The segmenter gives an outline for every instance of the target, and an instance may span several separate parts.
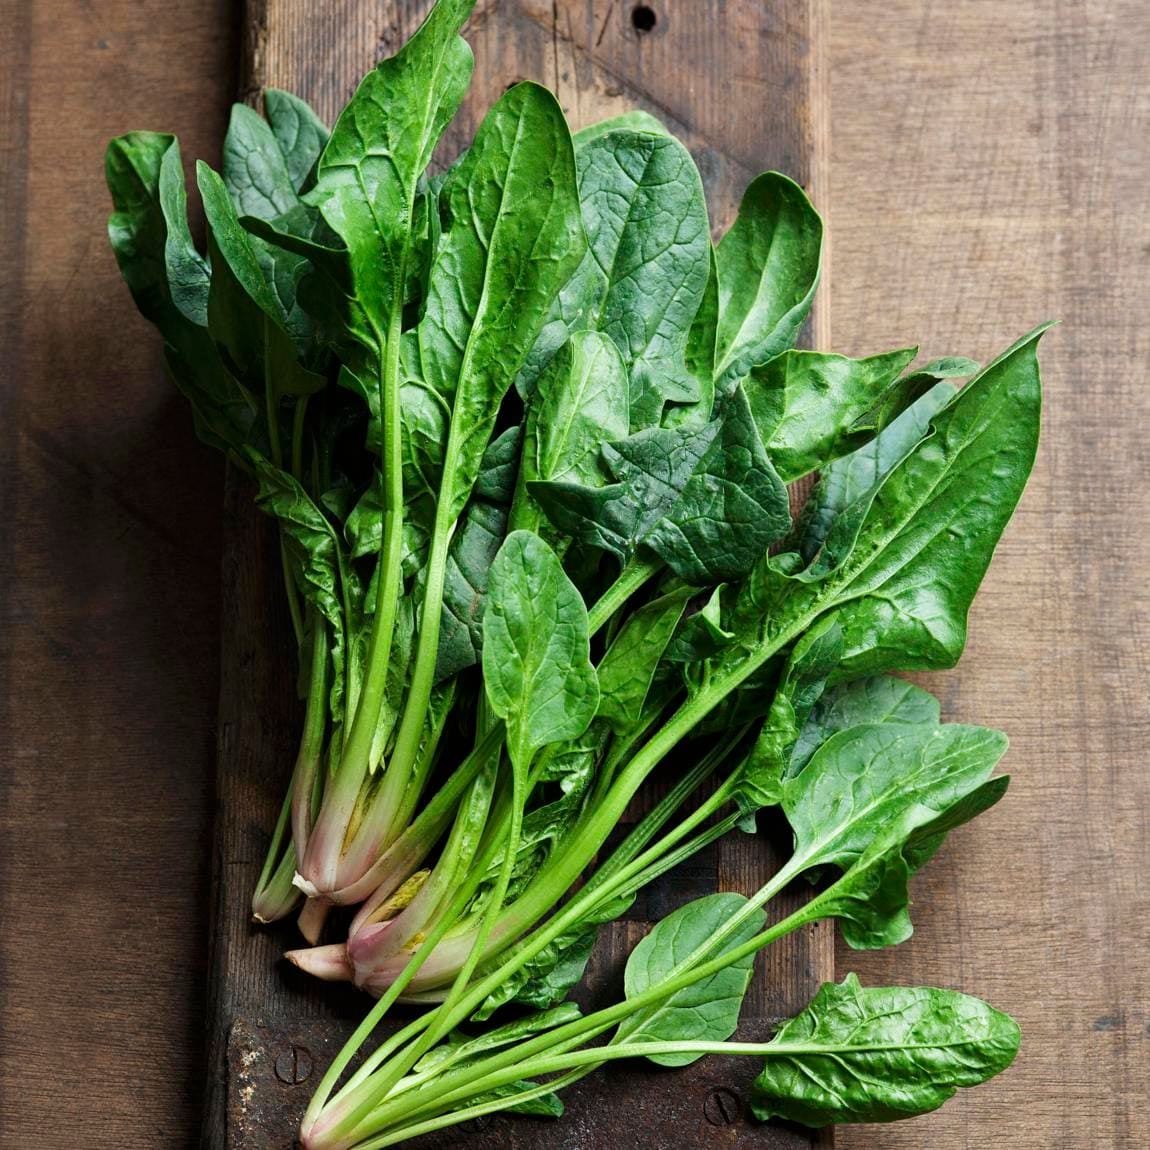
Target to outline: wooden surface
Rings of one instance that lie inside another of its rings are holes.
[[[1014,1011],[1024,1026],[1024,1052],[1004,1077],[911,1124],[839,1130],[835,1144],[855,1150],[961,1150],[972,1146],[1136,1150],[1150,1144],[1150,958],[1147,954],[1148,889],[1147,490],[1150,204],[1149,14],[1140,0],[890,1],[834,4],[825,46],[831,89],[830,223],[834,245],[834,346],[863,353],[917,338],[928,355],[954,351],[986,356],[1029,323],[1053,314],[1065,322],[1045,340],[1046,428],[1037,473],[973,611],[969,650],[959,671],[931,677],[950,717],[1001,725],[1011,732],[1014,785],[1004,804],[954,836],[917,883],[916,938],[883,955],[838,954],[838,970],[859,969],[866,979],[958,985]],[[3,757],[0,834],[0,1145],[35,1150],[149,1150],[194,1144],[202,1075],[204,932],[215,713],[220,484],[215,458],[194,444],[183,406],[168,394],[152,333],[135,315],[104,245],[100,158],[105,137],[137,125],[178,129],[189,153],[214,158],[234,80],[236,18],[226,1],[0,0],[4,31],[0,257],[4,279],[0,457],[0,691]]]
[[[107,248],[102,156],[109,135],[142,126],[179,130],[188,153],[216,157],[233,75],[238,30],[225,0],[145,0],[99,5],[75,0],[0,0],[0,325],[0,1145],[7,1150],[84,1150],[180,1146],[199,1110],[209,838],[217,680],[221,467],[194,439],[185,405],[163,380],[161,350],[124,290]]]
[[[653,29],[638,31],[627,8],[597,0],[484,0],[465,31],[477,59],[470,93],[443,143],[439,161],[446,164],[469,142],[484,114],[510,84],[527,77],[555,89],[574,128],[640,105],[662,117],[683,135],[699,162],[716,228],[729,226],[744,186],[760,168],[783,168],[824,197],[826,144],[819,70],[822,0],[781,0],[764,16],[756,0],[663,3]],[[249,902],[293,754],[290,741],[299,721],[286,621],[269,610],[279,577],[271,524],[250,509],[252,490],[239,476],[229,486],[225,539],[221,708],[209,1027],[207,1145],[216,1150],[287,1147],[317,1075],[285,1074],[280,1062],[320,1064],[354,1026],[368,1001],[343,988],[317,987],[276,960],[295,937],[291,924],[270,932],[247,923]],[[466,1138],[478,1150],[533,1146],[585,1150],[630,1142],[655,1150],[692,1150],[713,1145],[772,1148],[828,1147],[831,1134],[754,1124],[741,1093],[756,1071],[749,1061],[700,1063],[674,1076],[655,1071],[595,1075],[564,1094],[568,1113],[563,1123],[527,1123],[496,1117]],[[418,28],[430,1],[321,3],[311,0],[250,0],[244,24],[245,94],[253,100],[265,84],[296,90],[330,122],[382,51],[392,52]],[[586,1007],[619,1000],[624,959],[653,922],[697,895],[718,889],[754,891],[778,868],[789,846],[767,851],[764,842],[735,834],[645,892],[623,920],[604,927],[588,970]],[[765,953],[744,1009],[740,1037],[762,1040],[833,975],[833,931],[824,923],[795,935]],[[461,1134],[453,1129],[425,1146],[457,1146]],[[284,639],[269,656],[269,630]],[[779,899],[797,905],[804,893]]]

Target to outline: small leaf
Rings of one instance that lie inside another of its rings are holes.
[[[724,397],[756,364],[763,364],[792,346],[810,308],[818,278],[823,225],[800,186],[776,172],[757,176],[745,191],[736,220],[716,249],[719,313],[716,336],[715,395]]]
[[[509,534],[492,565],[488,582],[488,598],[483,625],[483,666],[485,687],[493,711],[508,724],[508,747],[518,769],[526,770],[532,754],[545,744],[578,738],[591,722],[599,703],[599,687],[590,657],[586,606],[552,550],[537,536],[521,531]]]
[[[624,979],[626,998],[632,998],[664,982],[680,963],[699,952],[695,961],[707,962],[749,940],[762,929],[766,914],[757,910],[719,945],[706,945],[731,916],[746,905],[747,899],[736,893],[720,893],[695,900],[662,919],[634,949],[627,961]],[[612,1042],[667,1041],[722,1041],[735,1032],[743,997],[750,982],[754,959],[753,953],[627,1017],[619,1026]],[[699,1059],[698,1053],[651,1055],[649,1060],[664,1066],[683,1066]]]

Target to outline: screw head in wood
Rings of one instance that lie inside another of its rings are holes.
[[[277,1056],[274,1066],[276,1077],[282,1082],[289,1085],[298,1085],[306,1081],[312,1074],[314,1063],[310,1052],[302,1046],[293,1045],[288,1049],[283,1051]]]

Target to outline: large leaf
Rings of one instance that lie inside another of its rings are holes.
[[[578,738],[591,722],[599,703],[599,686],[590,660],[587,612],[581,596],[565,574],[556,555],[538,536],[521,531],[508,534],[491,568],[483,627],[483,668],[486,693],[493,711],[507,723],[509,750],[518,768],[525,771],[532,754],[545,744]]]
[[[617,482],[597,487],[567,482],[532,483],[529,488],[554,524],[581,544],[607,550],[626,561],[642,545],[651,549],[685,581],[701,586],[745,576],[790,525],[787,491],[765,452],[741,389],[736,388],[719,418],[703,426],[688,423],[644,430],[626,440],[605,446],[602,453]]]
[[[627,961],[624,978],[626,998],[632,998],[653,988],[671,976],[681,962],[693,954],[698,963],[709,961],[749,940],[761,930],[766,916],[760,909],[752,913],[722,942],[708,949],[706,943],[737,912],[746,907],[746,897],[735,893],[719,893],[693,901],[664,918],[633,950]],[[742,1001],[751,977],[754,958],[753,953],[627,1017],[619,1025],[613,1042],[668,1041],[723,1041],[736,1029]],[[668,1066],[685,1066],[701,1055],[688,1053],[649,1056],[653,1062]]]
[[[882,402],[891,391],[908,400],[914,397],[914,390],[895,386],[896,379],[916,353],[912,348],[857,360],[841,356],[792,349],[751,370],[743,384],[767,452],[782,478],[789,482],[822,467],[861,445],[880,429],[872,412],[879,405],[886,422],[898,414],[897,404]]]
[[[744,577],[790,527],[789,498],[784,484],[765,451],[741,387],[737,389],[725,406],[720,430],[667,515],[642,537],[642,543],[661,557],[682,579],[699,586]]]
[[[585,243],[580,219],[571,138],[559,105],[547,90],[527,82],[511,88],[486,116],[466,157],[452,172],[442,192],[445,227],[432,269],[429,294],[411,365],[453,413],[446,466],[452,473],[451,491],[442,493],[453,519],[468,498],[504,396],[535,339],[555,295],[583,255]]]
[[[458,34],[475,0],[441,0],[414,36],[394,56],[384,60],[364,78],[339,117],[317,163],[316,186],[308,195],[346,244],[356,293],[380,339],[402,305],[417,186],[438,140],[455,113],[469,84],[473,63],[471,50]]]
[[[816,750],[834,734],[852,727],[874,723],[939,724],[940,712],[938,700],[927,691],[907,681],[889,676],[875,676],[839,685],[823,694],[813,706],[790,753],[787,773],[796,773],[804,767]]]
[[[684,358],[688,333],[707,283],[708,224],[702,185],[689,153],[676,139],[661,133],[614,129],[584,142],[578,153],[579,190],[588,243],[587,255],[560,295],[517,383],[522,394],[529,395],[542,369],[570,332],[587,329],[605,332],[617,344],[630,380],[630,431],[658,424],[664,404],[689,402],[697,397],[697,388],[685,369]]]
[[[845,679],[891,669],[925,669],[952,666],[965,643],[967,612],[1001,534],[1023,490],[1036,452],[1041,391],[1035,350],[1041,328],[1007,349],[933,418],[934,433],[919,443],[888,475],[868,504],[850,551],[825,577],[805,578],[782,556],[761,562],[744,585],[733,618],[742,637],[785,632],[837,605],[844,636],[844,658],[836,674]]]
[[[841,984],[824,984],[805,1010],[781,1028],[767,1049],[766,1065],[752,1088],[751,1108],[759,1119],[780,1118],[813,1126],[850,1122],[884,1122],[916,1116],[938,1108],[961,1087],[975,1086],[1009,1067],[1017,1052],[1021,1035],[1015,1021],[976,998],[953,991],[922,987],[863,988],[855,975],[849,974]]]
[[[109,237],[121,271],[141,312],[170,340],[182,319],[201,327],[207,324],[208,264],[195,249],[187,222],[185,185],[178,141],[174,136],[149,132],[133,132],[110,141],[105,158],[105,175],[116,208],[109,220]]]
[[[989,778],[1006,748],[1005,736],[993,730],[959,725],[870,724],[845,730],[825,742],[802,771],[782,781],[780,804],[795,834],[795,860],[804,868],[836,865],[846,876],[821,896],[823,913],[837,916],[846,942],[861,949],[892,945],[910,936],[907,883],[911,874],[934,853],[948,830],[994,804],[1005,790],[1006,777]]]
[[[184,180],[178,145],[173,136],[138,131],[112,140],[106,154],[106,174],[115,209],[109,220],[109,237],[122,273],[142,314],[157,326],[165,339],[165,357],[173,380],[191,403],[197,433],[205,442],[221,450],[241,452],[253,437],[257,406],[221,360],[206,328],[210,277],[207,262],[196,252],[187,224]]]

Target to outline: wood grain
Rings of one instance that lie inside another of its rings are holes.
[[[0,1145],[20,1150],[187,1145],[199,1115],[207,880],[218,649],[219,463],[194,440],[186,409],[164,380],[160,347],[123,287],[107,246],[103,150],[109,135],[142,126],[172,128],[183,136],[186,154],[217,155],[238,38],[227,0],[188,0],[177,8],[159,0],[93,5],[79,0],[0,0],[5,59],[0,67],[0,406],[0,936]]]
[[[1013,741],[1004,766],[1015,778],[1000,806],[953,836],[916,885],[915,939],[885,954],[838,953],[839,971],[858,969],[866,982],[939,983],[982,995],[1018,1016],[1024,1034],[1020,1059],[1001,1079],[955,1100],[933,1116],[878,1131],[851,1129],[840,1138],[847,1150],[911,1150],[975,1146],[1133,1150],[1150,1144],[1150,884],[1150,812],[1147,572],[1150,568],[1148,460],[1150,329],[1150,150],[1150,8],[1139,2],[896,3],[837,7],[831,48],[834,122],[832,161],[836,277],[832,295],[837,344],[856,353],[921,339],[925,355],[960,352],[985,359],[1039,319],[1061,318],[1040,351],[1047,391],[1042,445],[1034,477],[973,608],[967,652],[957,671],[930,677],[947,717],[1002,727]]]
[[[466,32],[477,58],[471,91],[443,144],[439,162],[448,162],[469,142],[487,109],[511,83],[529,77],[554,89],[574,127],[641,105],[665,119],[690,145],[700,165],[716,230],[726,230],[746,182],[760,170],[781,167],[822,196],[825,119],[819,118],[818,0],[689,4],[668,0],[653,7],[655,26],[643,32],[634,25],[631,6],[585,0],[489,0],[479,4]],[[269,565],[271,530],[247,509],[251,493],[240,480],[229,484],[225,552],[219,777],[207,1141],[213,1148],[287,1144],[308,1091],[284,1083],[276,1062],[304,1049],[313,1063],[367,1002],[307,986],[275,961],[291,930],[257,931],[247,925],[247,904],[292,753],[288,740],[298,721],[286,641],[269,650],[268,633],[287,637],[283,620],[268,616],[276,566]],[[752,1126],[740,1095],[755,1068],[744,1064],[700,1064],[673,1077],[655,1072],[599,1075],[567,1093],[569,1118],[553,1126],[496,1119],[468,1141],[481,1148],[535,1145],[574,1149],[636,1140],[654,1150],[714,1145],[794,1147],[831,1144],[829,1135]],[[289,88],[309,99],[328,121],[342,108],[362,73],[410,36],[429,7],[427,0],[386,4],[260,0],[249,4],[245,33],[245,95],[253,100],[265,84]],[[730,836],[683,873],[663,881],[622,920],[604,930],[589,969],[587,1005],[617,1000],[625,957],[652,922],[697,894],[716,889],[755,890],[786,856],[743,836]],[[742,1035],[766,1038],[779,1019],[801,1008],[833,971],[833,937],[828,927],[812,927],[766,954],[745,1010]],[[455,1131],[426,1145],[456,1145]],[[634,816],[658,793],[653,789],[637,801]]]

